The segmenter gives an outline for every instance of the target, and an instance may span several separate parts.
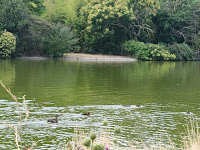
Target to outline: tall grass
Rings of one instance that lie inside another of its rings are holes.
[[[183,142],[182,149],[185,150],[200,150],[200,136],[198,122],[196,121],[189,121],[191,122],[190,127],[188,124],[186,128],[187,133],[185,137],[183,137]]]
[[[104,145],[104,149],[101,150],[106,150],[106,148],[110,150],[200,150],[200,136],[198,122],[196,121],[191,120],[189,125],[186,126],[186,133],[184,137],[182,137],[182,144],[178,147],[176,147],[174,143],[169,138],[169,145],[165,145],[162,141],[158,141],[157,144],[150,143],[153,145],[148,146],[143,142],[140,143],[142,144],[131,144],[130,143],[128,147],[122,147],[118,144],[117,137],[119,136],[113,137],[113,135],[110,131],[108,132],[105,130],[101,130],[97,135],[96,139],[92,142],[90,135],[85,133],[81,130],[79,132],[76,128],[74,136],[72,139],[72,141],[67,143],[64,148],[66,150],[95,150],[93,147],[96,145],[100,144]],[[86,145],[84,141],[91,140],[90,145]],[[97,149],[100,150],[102,149]]]

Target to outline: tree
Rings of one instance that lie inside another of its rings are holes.
[[[29,10],[32,14],[40,16],[38,15],[41,15],[43,12],[44,14],[45,8],[44,4],[43,6],[44,0],[23,0],[23,1],[26,5]]]
[[[27,25],[28,20],[29,16],[25,7],[24,6],[23,2],[20,0],[2,0],[0,4],[0,28],[5,29],[10,32],[17,34],[23,30]]]
[[[91,0],[87,5],[81,8],[80,13],[79,21],[81,20],[85,26],[77,25],[77,29],[80,30],[75,32],[79,34],[80,39],[84,42],[82,45],[86,45],[85,49],[91,50],[92,48],[95,52],[106,53],[111,53],[120,54],[121,44],[128,39],[137,38],[143,39],[144,33],[148,33],[149,34],[153,32],[149,24],[151,16],[156,14],[159,7],[158,0],[151,0],[153,1],[145,0],[106,0],[108,1],[100,0]]]
[[[45,37],[44,37],[43,41],[44,45],[44,50],[43,54],[47,56],[54,57],[58,57],[63,55],[63,53],[67,53],[70,49],[72,49],[74,44],[76,44],[78,40],[75,38],[73,32],[72,32],[70,27],[67,27],[61,24],[56,24],[52,29],[50,33]]]
[[[50,33],[53,27],[49,22],[43,20],[36,16],[31,15],[30,18],[29,18],[27,27],[21,32],[20,32],[19,36],[19,40],[17,48],[17,53],[20,54],[31,55],[29,56],[38,55],[36,56],[41,55],[43,54],[44,46],[42,39]]]
[[[184,42],[190,45],[196,47],[194,48],[199,49],[200,41],[200,8],[200,1],[198,0],[171,0],[167,1],[163,1],[161,4],[161,9],[157,15],[153,20],[153,21],[156,25],[157,29],[156,35],[158,43],[159,42],[163,42],[170,43],[170,44],[174,42],[182,43]]]
[[[44,4],[45,4],[46,8],[46,12],[42,15],[42,19],[43,18],[52,23],[57,23],[59,22],[65,24],[69,26],[73,23],[76,18],[77,18],[78,12],[80,9],[80,7],[86,3],[86,0],[52,0],[46,0]]]

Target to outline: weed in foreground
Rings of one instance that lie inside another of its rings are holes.
[[[15,134],[15,141],[17,149],[17,150],[21,150],[22,148],[29,150],[33,149],[33,146],[34,148],[37,144],[36,142],[32,142],[34,143],[30,146],[29,146],[26,148],[25,147],[20,145],[21,139],[20,133],[22,132],[22,116],[18,100],[16,96],[12,94],[11,90],[6,87],[2,82],[0,79],[0,84],[12,98],[16,103],[16,105],[18,109],[19,114],[19,118],[20,126],[12,125],[7,124],[6,122],[0,121],[0,123],[4,125],[8,128],[13,130]],[[25,114],[26,114],[24,121],[25,122],[27,121],[29,114],[26,103],[25,96],[23,96],[23,102],[25,110]]]

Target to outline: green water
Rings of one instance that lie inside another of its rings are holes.
[[[33,141],[39,141],[37,149],[57,148],[59,144],[63,144],[73,136],[73,130],[75,126],[87,130],[105,128],[102,123],[103,120],[108,120],[108,126],[109,130],[113,131],[115,126],[122,126],[122,132],[118,138],[120,145],[125,146],[134,141],[139,142],[153,143],[161,139],[166,140],[169,136],[176,144],[180,143],[180,134],[184,133],[184,125],[187,124],[191,117],[199,120],[200,96],[200,62],[129,62],[125,63],[93,62],[86,62],[59,60],[0,60],[0,78],[7,87],[10,88],[15,95],[20,98],[25,94],[30,113],[29,119],[24,125],[22,136],[25,143],[30,143]],[[0,90],[0,120],[12,124],[17,124],[17,110],[15,104],[2,87]],[[8,129],[3,125],[0,125],[0,148],[15,147],[13,132]],[[56,114],[60,114],[59,123],[53,125],[46,122],[48,118],[52,118]],[[90,111],[92,115],[88,117],[80,115],[85,111]],[[136,106],[139,102],[143,106],[139,108]],[[191,114],[186,114],[187,109],[191,110]],[[19,99],[21,108],[23,105]],[[130,104],[130,107],[122,106]]]

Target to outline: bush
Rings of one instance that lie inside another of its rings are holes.
[[[144,60],[175,60],[176,56],[174,54],[170,54],[170,53],[166,48],[165,46],[158,44],[154,44],[150,43],[146,44],[142,42],[131,40],[133,41],[127,41],[124,45],[125,52],[126,51],[130,53],[134,55],[133,56],[139,59]]]
[[[14,51],[15,51],[16,47],[16,38],[12,33],[8,32],[5,30],[4,30],[1,35],[0,38],[0,58],[9,58]]]
[[[131,40],[126,42],[125,42],[123,46],[125,50],[125,51],[129,52],[133,55],[135,56],[136,52],[140,51],[140,50],[144,51],[148,49],[147,45],[146,45],[142,42]]]
[[[152,60],[174,60],[176,59],[176,55],[172,54],[170,54],[170,53],[163,45],[155,44],[148,44],[148,48],[150,49],[150,58],[152,58]]]
[[[43,54],[47,56],[54,57],[62,56],[64,52],[65,53],[69,51],[69,50],[73,48],[73,45],[77,43],[78,40],[74,38],[74,36],[73,32],[72,32],[70,27],[66,27],[66,26],[60,24],[56,24],[52,29],[52,30],[47,36],[43,38],[44,49]]]
[[[169,46],[168,48],[170,52],[171,53],[176,55],[176,60],[183,60],[187,61],[191,60],[195,60],[195,53],[193,49],[186,44],[185,43],[177,44],[179,43],[174,43],[174,44]]]

